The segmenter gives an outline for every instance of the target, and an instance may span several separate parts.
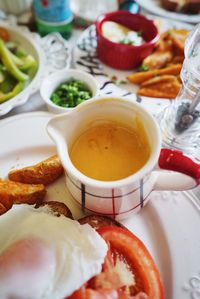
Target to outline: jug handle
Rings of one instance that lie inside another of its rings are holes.
[[[173,171],[174,172],[154,171],[156,175],[156,179],[154,187],[154,190],[174,190],[179,191],[191,189],[199,185],[200,183],[200,160],[197,159],[178,150],[170,149],[166,148],[162,148],[159,156],[158,165],[160,169]]]

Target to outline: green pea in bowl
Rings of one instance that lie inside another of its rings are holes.
[[[63,113],[69,111],[78,105],[87,100],[94,97],[98,95],[99,88],[98,84],[95,78],[91,75],[85,72],[79,70],[71,69],[64,70],[58,71],[46,77],[43,81],[40,88],[40,93],[42,98],[46,104],[49,111],[55,113]]]

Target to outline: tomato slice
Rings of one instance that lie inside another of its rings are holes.
[[[122,283],[125,283],[120,288],[125,290],[132,296],[138,294],[139,292],[143,292],[147,294],[149,299],[164,299],[164,292],[163,287],[158,270],[150,254],[145,246],[140,239],[137,238],[134,234],[129,231],[119,227],[105,227],[97,230],[98,232],[104,239],[109,245],[115,265],[118,265],[113,268],[115,273],[117,272]],[[131,283],[131,273],[133,277],[134,284]],[[109,264],[106,257],[105,264],[110,265]],[[130,276],[126,284],[126,277]],[[107,271],[110,272],[108,268],[107,267]]]
[[[102,272],[94,277],[81,288],[72,295],[69,299],[129,299],[133,298],[142,299],[164,299],[164,291],[158,270],[150,254],[144,244],[133,234],[129,231],[120,227],[110,226],[97,229],[97,231],[104,239],[108,245],[108,252],[102,267]]]

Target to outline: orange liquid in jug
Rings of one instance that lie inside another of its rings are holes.
[[[141,122],[137,120],[136,124],[136,128],[130,128],[115,122],[107,122],[93,126],[80,135],[72,145],[70,152],[70,157],[73,164],[77,169],[85,175],[96,180],[107,181],[113,181],[125,178],[135,173],[145,165],[150,156],[151,150],[145,131]]]

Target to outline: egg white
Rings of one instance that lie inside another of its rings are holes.
[[[101,272],[101,268],[107,251],[107,246],[105,242],[93,228],[89,224],[81,225],[76,221],[70,219],[63,216],[58,217],[46,212],[44,208],[36,209],[27,205],[21,205],[13,208],[5,214],[0,217],[0,256],[10,246],[16,242],[28,238],[35,238],[43,241],[47,246],[48,263],[46,263],[45,269],[38,269],[38,277],[32,276],[30,270],[28,281],[31,285],[24,285],[24,291],[20,290],[16,285],[14,294],[11,286],[11,284],[9,289],[9,276],[7,282],[0,281],[0,299],[6,299],[15,295],[19,296],[28,289],[29,296],[23,298],[38,299],[42,298],[51,299],[61,299],[70,295],[76,290],[80,288],[87,280]],[[16,281],[16,284],[22,282]],[[33,292],[30,291],[33,286]]]

